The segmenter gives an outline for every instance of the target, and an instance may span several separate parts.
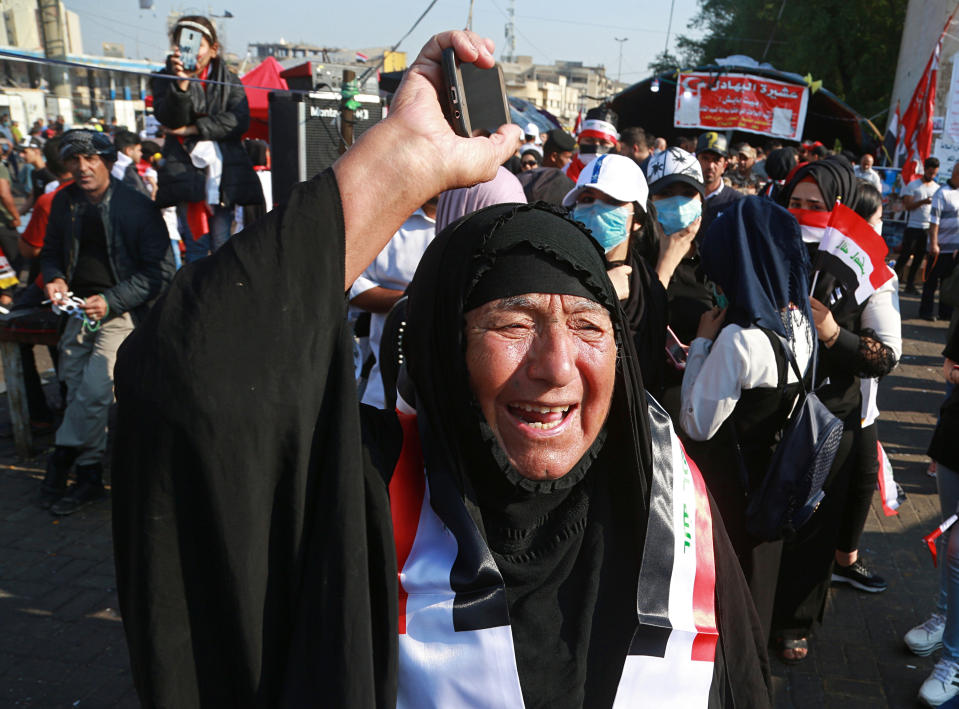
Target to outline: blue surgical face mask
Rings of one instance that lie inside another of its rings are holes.
[[[574,207],[572,214],[573,219],[584,224],[590,231],[593,237],[607,253],[627,239],[628,235],[627,226],[631,212],[628,206],[619,207],[602,202],[598,201],[589,204],[579,204]]]
[[[702,214],[702,202],[697,198],[678,195],[656,201],[655,206],[658,220],[667,235],[672,234],[686,228]]]

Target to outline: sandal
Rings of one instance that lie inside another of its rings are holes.
[[[807,637],[801,636],[799,637],[786,637],[779,640],[780,657],[783,662],[788,665],[795,665],[800,663],[806,659],[809,649]]]

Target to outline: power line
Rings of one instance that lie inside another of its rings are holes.
[[[525,16],[516,16],[522,19],[528,19],[543,22],[551,22],[565,24],[615,30],[619,31],[640,32],[663,35],[667,35],[667,32],[647,27],[634,27],[624,26],[620,24],[609,24],[589,22],[551,17]],[[724,39],[728,39],[746,42],[766,43],[769,39],[751,38],[724,35]],[[774,40],[772,44],[783,44],[787,42],[782,40]]]
[[[548,53],[543,50],[533,43],[522,31],[515,28],[513,29],[524,39],[526,43],[542,56],[545,57],[548,62],[553,62],[553,60]],[[504,18],[509,19],[509,17],[505,11],[497,4],[495,0],[490,0],[493,5],[500,13]]]
[[[113,21],[111,20],[100,20],[87,18],[91,23],[100,27],[112,33],[118,31],[116,28],[103,23]],[[135,38],[138,47],[141,45],[149,49],[155,49],[163,55],[169,52],[169,47],[160,47],[156,45],[141,42],[138,38]]]
[[[410,28],[392,47],[390,53],[395,52],[402,42],[409,37],[420,23],[435,5],[438,0],[432,0],[427,7]],[[357,83],[362,86],[366,78],[374,71],[382,67],[385,62],[385,53],[376,64],[370,66],[358,79]]]

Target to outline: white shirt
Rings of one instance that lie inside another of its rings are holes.
[[[901,358],[902,350],[901,320],[898,290],[899,284],[898,277],[894,276],[869,296],[861,316],[861,328],[873,330],[881,343],[892,350],[897,361]]]
[[[909,183],[903,190],[901,196],[909,195],[917,202],[931,197],[938,191],[939,186],[935,180],[924,182],[920,177]],[[929,226],[931,203],[926,203],[920,207],[908,211],[907,227],[925,229]]]
[[[111,175],[117,179],[122,181],[125,175],[126,168],[134,161],[129,156],[122,152],[117,151],[117,158],[111,170]]]
[[[940,247],[947,246],[954,248],[959,246],[959,189],[954,189],[947,183],[939,188],[933,196],[930,214],[930,224],[939,224],[938,243]]]
[[[760,387],[777,387],[779,379],[776,355],[767,336],[756,325],[745,329],[732,323],[721,330],[715,342],[702,338],[695,338],[690,346],[681,389],[682,405],[680,423],[688,435],[695,440],[705,441],[713,437],[723,423],[733,412],[743,391]],[[805,372],[812,353],[814,332],[800,310],[792,310],[791,314],[795,336],[795,357],[800,370]],[[791,367],[787,364],[787,383],[796,383],[797,379]]]
[[[721,179],[719,185],[717,189],[711,192],[706,195],[707,202],[709,199],[714,197],[721,193],[725,186],[725,184]]]
[[[854,170],[856,177],[870,182],[882,194],[882,187],[879,175],[871,168],[867,170],[863,170],[860,166],[857,165]]]
[[[404,291],[411,281],[421,257],[435,236],[435,220],[426,216],[422,209],[418,209],[401,227],[375,259],[352,285],[349,295],[350,300],[371,288],[380,287]],[[370,371],[367,386],[361,402],[381,409],[386,405],[378,361]],[[374,357],[378,357],[383,328],[387,313],[372,313],[370,327],[370,347]]]

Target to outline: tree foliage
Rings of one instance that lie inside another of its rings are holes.
[[[684,63],[676,56],[665,50],[657,54],[653,62],[648,65],[648,70],[653,74],[658,74],[671,72],[684,66]]]
[[[718,58],[741,53],[770,63],[778,69],[805,75],[809,73],[826,88],[867,117],[888,109],[908,0],[699,0],[699,11],[687,28],[704,31],[702,39],[681,36],[676,41],[685,66],[712,63]]]

